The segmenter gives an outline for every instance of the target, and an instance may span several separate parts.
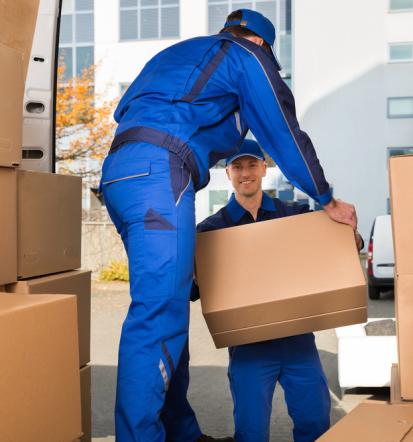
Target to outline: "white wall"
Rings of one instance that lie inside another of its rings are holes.
[[[294,0],[294,51],[294,87],[298,115],[303,127],[311,136],[328,179],[333,184],[336,197],[356,204],[359,216],[359,228],[365,239],[368,235],[373,218],[377,215],[386,213],[388,192],[387,175],[387,146],[408,146],[413,144],[411,120],[387,120],[387,95],[404,95],[413,88],[411,63],[397,66],[387,64],[388,41],[397,41],[401,38],[413,41],[412,14],[388,14],[388,0],[328,0]]]

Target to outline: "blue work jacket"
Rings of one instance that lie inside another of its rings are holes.
[[[292,184],[323,205],[332,200],[331,192],[311,141],[307,134],[300,129],[296,116],[294,97],[278,72],[279,67],[273,57],[261,47],[250,41],[227,34],[200,37],[183,41],[160,52],[148,62],[123,96],[115,112],[115,118],[118,123],[116,137],[135,127],[146,127],[162,131],[173,136],[189,147],[195,158],[201,188],[209,182],[209,170],[219,159],[226,158],[237,152],[249,128],[263,149],[271,156]]]

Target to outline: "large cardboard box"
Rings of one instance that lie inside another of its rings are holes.
[[[16,174],[14,170],[9,168],[0,167],[0,285],[16,281],[17,277],[17,201]]]
[[[39,0],[2,0],[0,3],[0,43],[16,50],[22,54],[24,60],[23,77],[23,82],[22,87],[24,87],[24,82],[26,78],[32,45],[33,38],[35,30],[39,5]],[[1,66],[3,69],[3,60]]]
[[[413,198],[413,189],[411,183],[411,178],[413,174],[413,156],[403,156],[399,157],[392,157],[389,162],[393,238],[395,257],[395,307],[397,322],[397,333],[399,360],[400,388],[401,398],[407,400],[413,400],[413,348],[411,344],[413,333],[413,239],[412,230],[413,208],[412,204]]]
[[[80,369],[81,400],[82,420],[82,429],[83,435],[80,440],[83,442],[90,442],[92,435],[92,421],[91,398],[91,366],[88,365]]]
[[[0,294],[0,352],[2,359],[0,366],[0,395],[2,402],[0,409],[0,440],[11,442],[44,442],[71,441],[81,436],[80,384],[76,316],[76,297],[66,295],[36,295],[38,296]]]
[[[0,58],[1,62],[0,69],[0,95],[1,99],[0,106],[0,166],[17,166],[21,160],[22,130],[24,81],[23,76],[23,59],[21,53],[0,43]],[[4,192],[4,187],[0,189]]]
[[[77,312],[78,324],[79,346],[79,357],[80,367],[86,365],[90,360],[90,338],[91,316],[91,271],[69,271],[62,273],[23,280],[17,282],[6,286],[6,291],[11,293],[26,294],[51,294],[55,293],[76,295],[77,299]]]
[[[331,221],[326,214],[318,212],[197,234],[197,244],[196,263],[203,313],[216,346],[220,347],[243,344],[347,325],[366,321],[366,288],[352,229],[348,226]]]
[[[82,186],[81,177],[19,170],[18,175],[18,277],[26,278],[76,269],[81,266],[81,212]]]
[[[316,441],[321,442],[406,442],[413,442],[413,404],[403,404],[391,405],[386,402],[372,401],[366,401],[358,406],[343,418],[326,433]]]

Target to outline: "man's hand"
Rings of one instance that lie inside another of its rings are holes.
[[[349,225],[355,230],[357,229],[357,217],[355,207],[352,205],[339,200],[333,199],[327,205],[323,206],[325,211],[332,220]]]

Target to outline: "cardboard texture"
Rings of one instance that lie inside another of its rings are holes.
[[[39,5],[39,0],[2,0],[0,3],[0,43],[11,48],[16,50],[22,54],[24,60],[23,71],[23,87],[26,78],[34,34],[35,30]]]
[[[405,404],[391,405],[385,402],[373,401],[366,401],[358,406],[343,418],[326,433],[317,440],[319,442],[402,442],[413,442],[413,404]]]
[[[413,238],[411,226],[412,225],[413,209],[412,203],[413,199],[413,189],[411,183],[413,172],[413,156],[409,156],[391,157],[389,161],[390,190],[392,219],[393,239],[395,255],[395,267],[397,275],[405,274],[409,274],[413,275]]]
[[[23,61],[21,53],[0,43],[0,57],[1,61],[0,74],[0,94],[1,98],[0,111],[0,166],[17,166],[21,160],[22,132],[22,121],[23,109],[22,109],[24,89],[23,68]]]
[[[15,170],[8,168],[0,167],[0,217],[1,221],[0,238],[0,286],[17,280],[17,203],[16,174]]]
[[[80,371],[81,398],[82,431],[83,435],[80,439],[81,442],[91,442],[92,434],[92,422],[91,399],[91,366],[87,365],[87,366],[81,368]]]
[[[81,201],[82,183],[80,177],[19,170],[18,175],[18,278],[26,278],[77,269],[81,266]]]
[[[318,212],[197,234],[196,266],[203,313],[211,334],[217,347],[243,344],[341,326],[366,321],[366,288],[352,229],[348,226],[332,222],[325,213]]]
[[[389,161],[390,190],[391,202],[393,239],[395,260],[395,307],[397,322],[397,335],[399,360],[400,392],[402,400],[413,400],[413,347],[410,342],[413,335],[413,237],[411,230],[413,215],[413,190],[411,184],[411,178],[413,174],[413,156],[401,156],[399,157],[391,157]]]
[[[77,312],[78,324],[79,346],[79,355],[80,367],[86,365],[90,360],[90,338],[91,316],[91,271],[70,271],[67,272],[23,280],[17,282],[6,286],[6,291],[11,293],[26,294],[51,294],[55,293],[76,295],[77,299]]]
[[[395,277],[395,300],[396,306],[397,328],[398,355],[400,382],[400,394],[402,399],[407,400],[413,400],[413,348],[412,344],[413,328],[413,275],[402,274]]]
[[[77,336],[76,311],[76,297],[67,295],[20,295],[0,294],[0,351],[4,359],[0,367],[0,397],[7,400],[0,409],[0,433],[2,441],[15,442],[29,442],[40,441],[44,442],[71,441],[81,436],[80,381]]]
[[[398,364],[392,364],[391,371],[391,375],[390,396],[390,403],[393,404],[397,404],[402,402],[400,390],[400,379],[399,375]]]

